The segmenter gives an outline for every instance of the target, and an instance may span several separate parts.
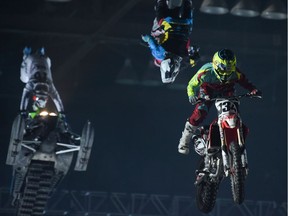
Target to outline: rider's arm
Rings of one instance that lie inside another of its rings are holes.
[[[237,69],[236,73],[238,78],[238,82],[241,86],[249,91],[251,91],[257,88],[248,80],[244,74],[240,72],[238,68]]]
[[[147,42],[149,45],[149,49],[150,47],[151,52],[154,57],[155,58],[159,60],[163,60],[165,57],[166,52],[162,46],[157,44],[154,39],[150,36],[149,35],[149,40]]]
[[[20,111],[28,110],[27,109],[29,101],[29,95],[30,95],[26,88],[24,88],[23,91],[21,100],[20,105]]]
[[[187,91],[188,97],[193,96],[197,96],[199,89],[203,81],[203,78],[202,80],[205,71],[204,71],[200,69],[191,79],[188,84],[187,89]]]
[[[20,79],[23,83],[27,83],[29,81],[30,77],[28,73],[27,74],[26,63],[24,63],[24,60],[21,64],[20,73]]]
[[[27,109],[29,102],[31,94],[32,94],[33,88],[32,84],[28,82],[25,86],[23,90],[23,91],[20,104],[20,111],[22,111],[27,110]]]
[[[64,107],[61,99],[58,92],[55,87],[53,83],[51,83],[49,90],[49,94],[55,105],[58,112],[63,113],[64,111]]]

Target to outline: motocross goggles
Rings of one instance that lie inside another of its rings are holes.
[[[230,64],[224,65],[226,64],[220,63],[218,64],[217,64],[215,69],[219,76],[230,76],[235,70],[235,66],[234,66]]]
[[[38,96],[34,95],[33,97],[33,101],[34,101],[32,106],[34,111],[38,110],[40,107],[40,109],[45,108],[47,103],[48,99],[47,97],[36,95]]]

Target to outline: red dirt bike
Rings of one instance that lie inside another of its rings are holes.
[[[244,97],[254,97],[261,98],[261,95],[254,95],[246,94],[237,96],[216,98],[208,100],[214,102],[217,110],[218,116],[209,126],[199,127],[199,136],[193,136],[195,151],[202,156],[198,170],[196,170],[196,180],[195,184],[196,188],[196,205],[201,212],[208,213],[212,211],[215,205],[219,186],[222,180],[226,177],[230,176],[233,200],[237,204],[241,204],[245,198],[245,180],[248,174],[248,165],[247,154],[245,146],[245,138],[248,132],[248,128],[243,124],[240,116],[239,109],[240,99]]]

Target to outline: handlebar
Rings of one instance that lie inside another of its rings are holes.
[[[244,97],[255,98],[257,98],[262,99],[262,95],[258,94],[254,94],[256,95],[249,93],[245,93],[245,94],[230,96],[225,96],[210,98],[198,98],[196,102],[196,104],[197,104],[210,101],[216,101],[218,99],[240,99]]]

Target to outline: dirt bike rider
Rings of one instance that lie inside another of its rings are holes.
[[[26,84],[23,90],[20,106],[20,112],[24,117],[28,117],[28,112],[27,108],[29,103],[32,97],[34,102],[32,106],[34,111],[38,111],[38,108],[45,108],[47,101],[49,97],[52,99],[59,114],[61,119],[65,122],[64,106],[60,98],[59,94],[54,85],[51,72],[51,61],[49,57],[45,55],[45,51],[43,47],[32,54],[31,48],[25,47],[23,51],[23,60],[21,64],[20,73],[20,80]]]
[[[260,91],[251,83],[248,80],[245,76],[236,66],[236,56],[231,50],[227,49],[223,49],[216,52],[213,57],[212,62],[204,64],[192,78],[189,82],[187,88],[187,93],[189,98],[189,102],[193,105],[197,104],[191,116],[187,120],[185,127],[179,142],[178,149],[179,153],[185,154],[189,154],[189,143],[193,135],[197,135],[197,129],[200,123],[202,123],[207,115],[212,103],[210,102],[197,103],[198,98],[212,98],[218,96],[232,96],[235,90],[234,87],[236,83],[237,83],[249,91],[251,95],[261,95],[261,91]]]
[[[183,0],[183,6],[179,7],[175,7],[174,9],[169,9],[166,0],[157,0],[155,8],[156,13],[156,17],[152,28],[151,35],[143,35],[142,40],[148,44],[152,54],[154,58],[154,64],[160,68],[161,74],[161,78],[163,83],[172,83],[175,79],[179,72],[181,64],[187,59],[191,67],[195,66],[196,62],[199,58],[199,48],[190,45],[190,36],[192,31],[193,17],[192,0]]]

